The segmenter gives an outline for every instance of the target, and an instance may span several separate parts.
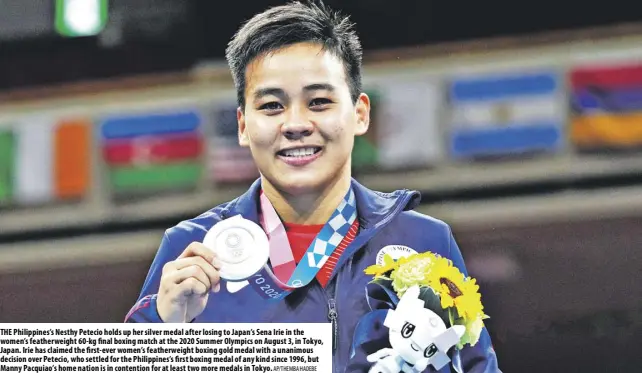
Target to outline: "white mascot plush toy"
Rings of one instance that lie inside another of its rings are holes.
[[[383,323],[389,330],[389,340],[392,348],[385,348],[368,356],[368,361],[375,363],[368,373],[421,373],[431,364],[437,371],[449,363],[450,359],[447,354],[448,350],[458,343],[465,331],[465,326],[457,325],[447,328],[443,320],[434,312],[424,307],[424,301],[419,298],[420,290],[419,286],[413,286],[406,291],[400,300],[395,310],[389,310]]]

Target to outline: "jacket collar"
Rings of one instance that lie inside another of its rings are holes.
[[[385,193],[369,189],[352,178],[351,184],[354,191],[357,204],[357,214],[361,229],[365,230],[376,229],[384,225],[396,215],[402,211],[413,209],[419,204],[421,197],[420,192],[404,189],[394,191],[390,193]],[[259,178],[253,182],[248,190],[229,204],[221,213],[223,219],[234,216],[239,214],[245,218],[258,224],[259,197],[261,189],[261,179]]]
[[[374,236],[377,232],[397,215],[403,211],[413,209],[419,204],[421,197],[420,192],[404,189],[386,193],[371,190],[360,184],[353,177],[351,184],[354,191],[357,204],[357,215],[360,225],[357,235],[353,241],[346,249],[339,259],[329,279],[332,280],[349,259]],[[261,186],[261,181],[259,177],[245,193],[229,203],[221,213],[221,219],[239,215],[260,225],[258,211]]]

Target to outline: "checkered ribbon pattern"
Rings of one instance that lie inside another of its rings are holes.
[[[286,230],[274,208],[263,192],[260,197],[262,213],[261,224],[269,239],[271,271],[267,266],[248,281],[256,291],[266,299],[282,299],[294,289],[305,286],[310,283],[321,269],[348,232],[356,218],[357,212],[354,191],[350,189],[332,215],[308,248],[302,260],[296,265],[291,247],[287,237]]]

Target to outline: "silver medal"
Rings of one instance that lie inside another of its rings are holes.
[[[229,281],[243,281],[257,273],[267,264],[269,257],[269,242],[267,236],[261,227],[253,222],[238,215],[216,224],[210,229],[203,240],[203,244],[214,252],[222,263],[219,273],[222,279]]]

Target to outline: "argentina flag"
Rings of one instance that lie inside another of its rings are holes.
[[[498,74],[460,78],[451,82],[449,89],[450,112],[449,143],[451,154],[454,158],[469,158],[512,155],[536,152],[554,152],[563,146],[563,127],[565,120],[565,104],[560,79],[556,74],[547,72],[529,73]]]

